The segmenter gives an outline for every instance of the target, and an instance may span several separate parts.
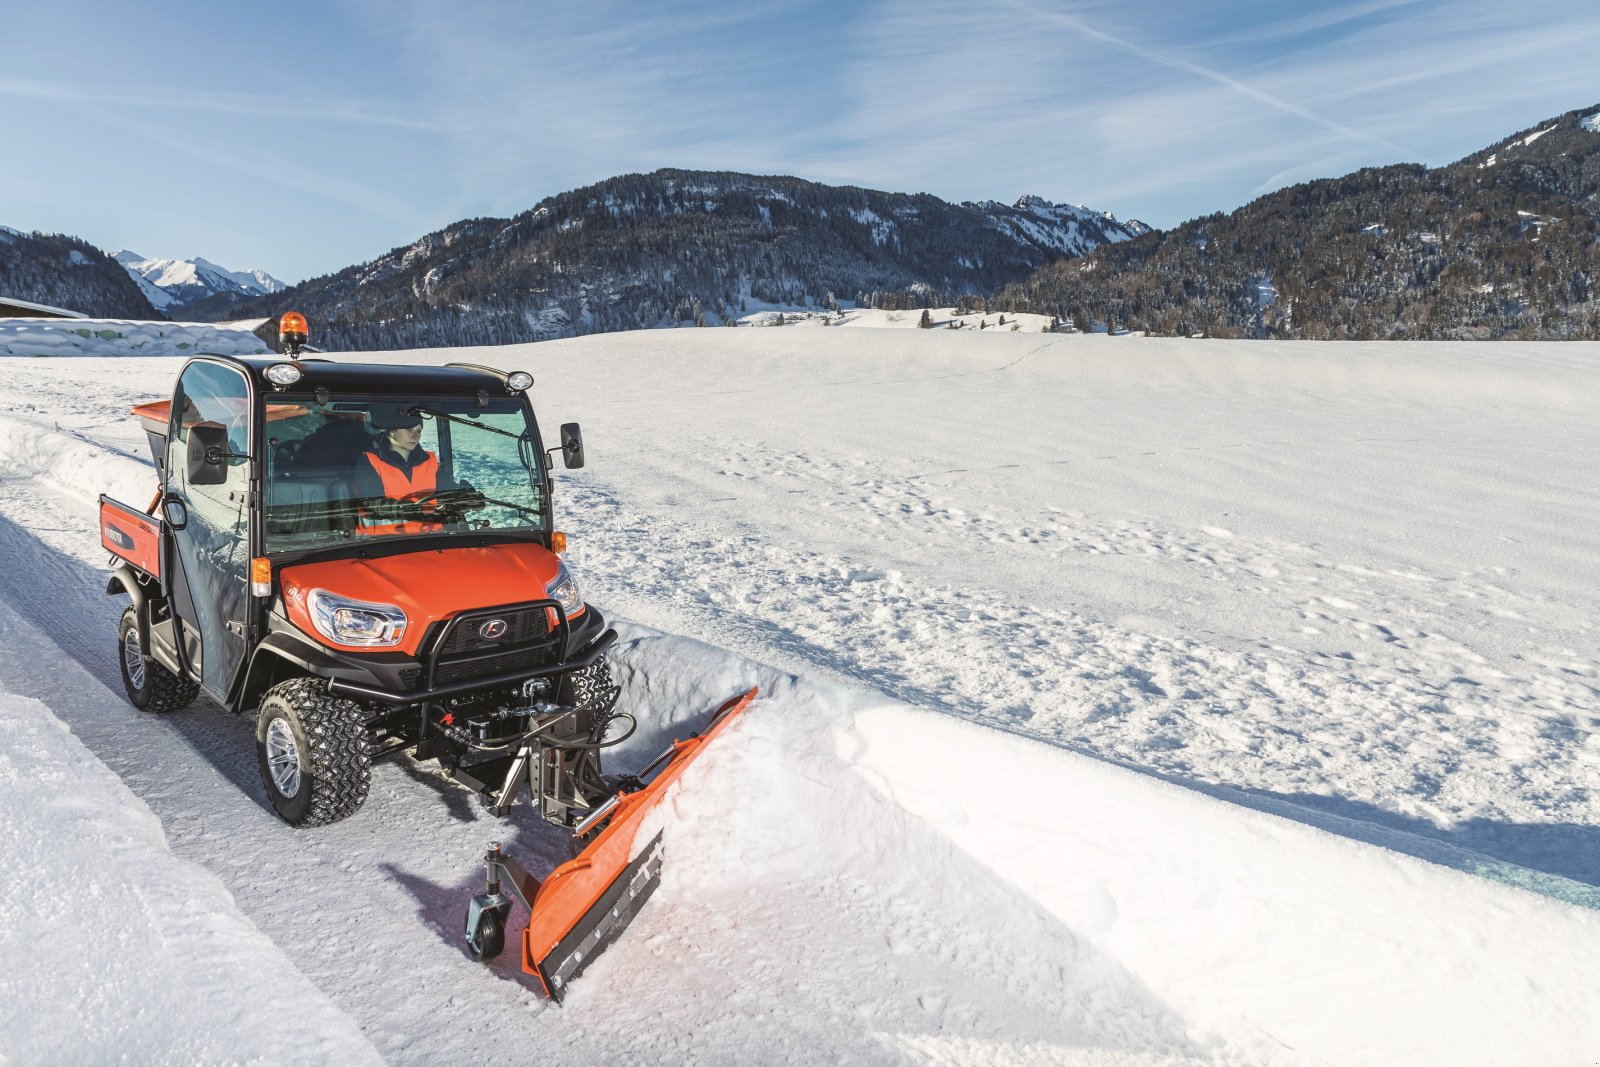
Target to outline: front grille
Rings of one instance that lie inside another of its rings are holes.
[[[554,600],[503,605],[464,613],[440,625],[423,639],[425,664],[422,685],[433,688],[493,675],[540,668],[558,662],[568,631],[564,625],[554,630],[549,624],[550,615],[560,609]],[[481,631],[485,624],[497,620],[504,623],[504,630],[498,637],[485,637]]]
[[[438,686],[460,681],[523,669],[540,667],[554,661],[554,649],[548,646],[513,650],[497,655],[458,661],[441,661],[436,670],[434,684]]]
[[[508,648],[543,639],[549,634],[547,609],[542,606],[501,612],[492,610],[476,612],[462,616],[450,630],[443,646],[436,652],[440,657],[482,652],[497,648]],[[480,627],[493,620],[502,620],[506,625],[505,632],[497,638],[489,639],[480,635]]]

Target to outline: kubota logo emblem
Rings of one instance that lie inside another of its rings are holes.
[[[479,628],[480,637],[486,640],[497,640],[507,632],[508,626],[504,619],[496,618],[484,622]]]

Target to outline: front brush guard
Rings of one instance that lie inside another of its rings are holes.
[[[756,698],[756,687],[722,705],[704,732],[674,743],[628,783],[636,788],[614,794],[571,829],[575,841],[594,836],[575,858],[559,866],[541,883],[492,843],[486,856],[487,892],[470,900],[464,934],[475,959],[488,960],[500,952],[513,899],[529,911],[529,921],[522,935],[522,967],[536,978],[547,996],[559,1002],[576,976],[622,933],[659,883],[664,856],[663,837],[659,832],[639,848],[638,835],[647,815],[706,744]],[[661,768],[646,785],[640,780]]]

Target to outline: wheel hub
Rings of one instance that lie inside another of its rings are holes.
[[[283,797],[292,799],[298,792],[302,781],[298,756],[298,747],[288,723],[283,718],[275,718],[269,723],[266,739],[267,762],[274,786]]]
[[[145,687],[146,671],[145,658],[139,646],[137,631],[131,628],[126,632],[123,641],[123,651],[124,663],[131,686],[136,690],[141,690]]]

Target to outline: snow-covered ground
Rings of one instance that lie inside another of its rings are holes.
[[[322,831],[290,831],[264,811],[249,724],[206,706],[165,718],[142,717],[121,700],[93,494],[147,500],[151,476],[129,404],[167,394],[173,360],[0,360],[0,686],[11,691],[0,724],[54,714],[88,752],[52,724],[0,733],[0,811],[41,823],[0,823],[8,867],[35,863],[17,827],[106,839],[128,821],[171,878],[219,879],[233,901],[196,892],[200,912],[247,947],[247,921],[391,1062],[983,1063],[1592,1063],[1600,1042],[1591,971],[1600,946],[1600,641],[1589,615],[1600,594],[1595,548],[1600,345],[1223,343],[998,330],[658,330],[517,347],[383,355],[398,362],[476,361],[532,370],[545,422],[583,421],[590,467],[561,475],[558,505],[588,597],[623,623],[618,676],[646,727],[623,758],[639,758],[743,685],[761,683],[765,696],[689,774],[672,808],[667,874],[656,900],[559,1009],[537,1001],[508,957],[485,969],[457,946],[460,909],[478,881],[473,861],[491,835],[538,863],[555,861],[561,843],[524,815],[505,828],[429,768],[384,763],[358,816]],[[76,1034],[106,943],[42,965],[15,933],[0,943],[0,1000],[25,979],[58,991],[52,1029],[0,1021],[0,1058],[61,1060],[44,1035]],[[61,767],[94,784],[75,808],[14,767]],[[205,997],[215,978],[152,961],[149,979]],[[48,865],[33,876],[68,900],[83,897],[82,873]],[[273,962],[258,980],[317,1003]],[[286,1041],[277,1059],[320,1061],[326,1049]],[[98,798],[125,786],[124,812],[100,817]],[[123,855],[90,847],[115,880]],[[164,915],[125,917],[160,933]]]

